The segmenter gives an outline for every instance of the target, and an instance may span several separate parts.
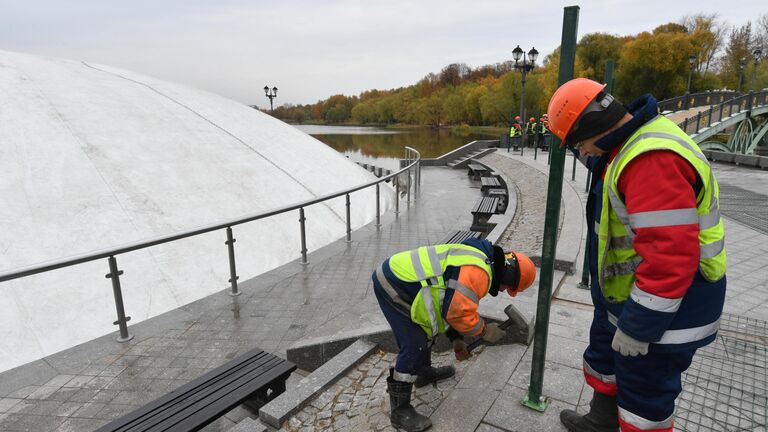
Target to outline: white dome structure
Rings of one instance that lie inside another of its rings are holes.
[[[212,94],[106,66],[0,51],[0,197],[0,272],[163,235],[288,205],[371,181],[373,176],[329,147],[293,127],[249,107]],[[116,330],[112,323],[117,317],[105,259],[0,283],[0,372]],[[183,305],[228,287],[229,274],[226,233],[222,230],[117,256],[125,306],[132,324]],[[300,257],[298,210],[233,227],[238,273],[242,281]],[[345,202],[343,197],[306,208],[308,249],[312,251],[345,235]],[[369,188],[352,194],[352,228],[360,227],[375,218],[375,188]],[[382,210],[391,207],[395,192],[389,187],[382,188]]]

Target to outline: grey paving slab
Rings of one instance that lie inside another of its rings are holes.
[[[478,358],[472,365],[468,367],[464,375],[457,385],[456,389],[477,389],[500,390],[505,386],[508,379],[513,373],[528,347],[520,345],[513,345],[509,346],[493,346],[485,347],[481,353],[475,354]]]
[[[470,431],[474,430],[478,427],[491,406],[494,404],[500,392],[499,390],[476,388],[463,388],[452,391],[442,402],[432,417],[433,426],[436,431],[457,432]]]
[[[526,407],[520,403],[526,391],[508,385],[501,393],[484,418],[483,422],[495,427],[508,431],[523,432],[561,432],[567,430],[560,424],[558,416],[561,409],[573,408],[573,406],[553,399],[544,414]]]

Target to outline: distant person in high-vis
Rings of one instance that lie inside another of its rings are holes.
[[[510,129],[509,138],[509,144],[507,147],[508,152],[511,146],[517,149],[521,145],[522,133],[522,127],[520,123],[521,120],[520,116],[516,116]]]
[[[650,95],[643,96],[626,107],[604,90],[605,85],[580,77],[567,82],[554,93],[548,107],[549,127],[593,172],[591,190],[586,207],[589,244],[592,301],[595,306],[589,344],[584,354],[584,376],[594,391],[589,414],[581,415],[572,410],[561,411],[560,419],[569,431],[673,431],[675,400],[681,391],[681,375],[690,365],[697,349],[712,342],[716,336],[726,291],[726,258],[723,223],[719,214],[719,188],[708,161],[693,140],[670,120],[659,114],[655,99]]]
[[[444,244],[424,247],[395,254],[383,262],[372,275],[374,292],[384,315],[392,329],[399,348],[396,363],[387,380],[391,409],[390,419],[393,427],[411,432],[424,430],[432,426],[429,418],[418,413],[410,403],[413,385],[419,387],[455,375],[453,366],[435,367],[431,366],[430,343],[439,333],[445,333],[452,340],[456,359],[463,360],[470,357],[462,336],[480,337],[493,344],[506,334],[494,323],[486,323],[478,314],[478,302],[488,293],[495,297],[502,290],[513,296],[529,287],[535,279],[536,269],[531,260],[521,253],[508,252],[484,239],[469,239],[460,244]]]

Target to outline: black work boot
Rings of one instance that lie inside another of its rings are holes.
[[[419,388],[432,383],[452,377],[455,373],[455,368],[452,366],[446,366],[436,367],[430,366],[417,372],[418,377],[414,383],[415,387]]]
[[[388,392],[390,396],[390,408],[391,406],[390,419],[391,423],[394,428],[404,430],[408,432],[418,432],[426,430],[432,426],[431,419],[418,413],[410,403],[413,384],[405,382],[395,381],[392,377],[392,371],[387,379]]]
[[[609,396],[598,392],[594,392],[592,400],[590,403],[590,412],[584,415],[579,414],[573,410],[568,409],[560,411],[560,420],[570,432],[615,432],[619,430],[617,400],[615,396]]]

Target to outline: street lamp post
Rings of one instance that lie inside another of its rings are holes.
[[[694,69],[694,65],[697,59],[695,55],[691,55],[688,57],[688,61],[690,66],[690,70],[688,79],[687,88],[686,94],[690,94],[692,77]]]
[[[739,69],[739,82],[737,90],[738,93],[741,93],[742,85],[744,76],[744,72],[747,62],[746,58],[741,58],[738,65]]]
[[[271,90],[268,86],[265,86],[264,89],[266,97],[269,98],[270,102],[270,113],[273,113],[273,99],[277,97],[277,93],[278,89],[275,85]]]
[[[521,71],[522,76],[521,85],[520,112],[521,119],[525,122],[526,117],[524,105],[526,74],[534,68],[534,64],[539,52],[533,47],[527,54],[518,46],[512,51],[514,62],[515,60],[514,69]],[[524,138],[521,142],[521,157],[523,154],[524,145]],[[523,137],[526,138],[524,133]]]
[[[753,51],[754,61],[754,65],[752,75],[752,82],[750,90],[753,91],[755,90],[756,80],[756,74],[757,68],[760,62],[762,52],[761,48],[757,48]]]

